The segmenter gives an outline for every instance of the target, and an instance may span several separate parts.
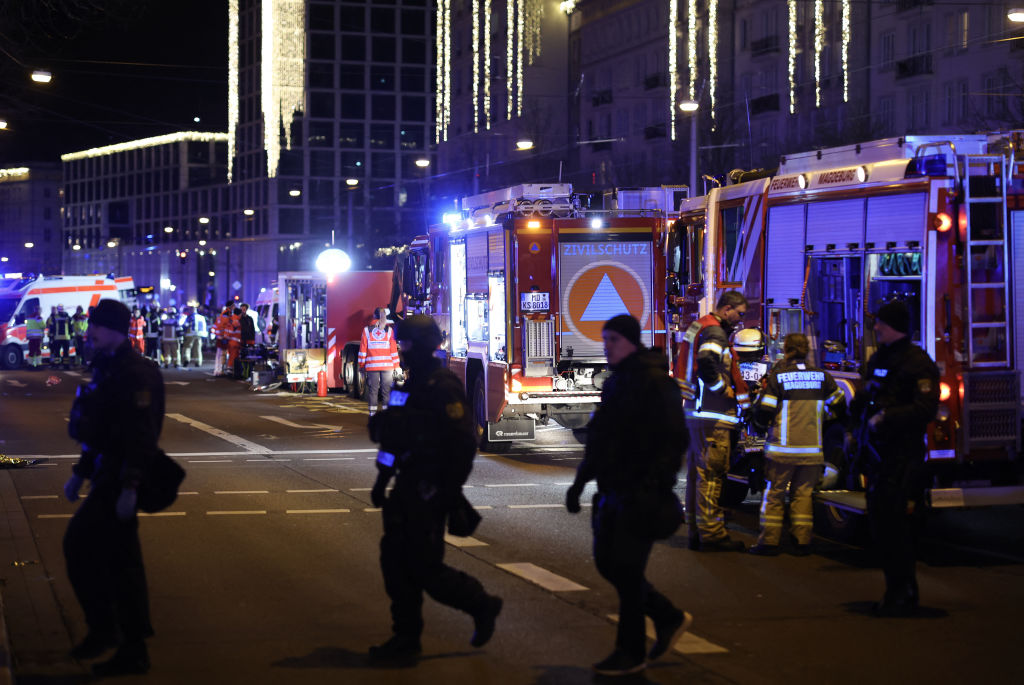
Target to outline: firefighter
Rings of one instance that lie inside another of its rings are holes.
[[[384,533],[380,545],[380,558],[386,591],[391,600],[392,638],[370,649],[371,660],[412,660],[421,652],[422,598],[424,590],[437,601],[470,614],[475,622],[471,646],[482,647],[492,636],[503,600],[487,594],[477,578],[443,564],[445,546],[444,535],[447,517],[458,502],[465,502],[460,490],[470,474],[477,446],[475,428],[462,382],[433,356],[443,338],[432,318],[418,314],[402,321],[397,336],[409,377],[402,390],[392,391],[390,405],[369,420],[370,438],[381,445],[377,460],[378,476],[370,494],[374,506],[382,507]],[[385,489],[393,476],[396,483],[388,496]]]
[[[927,484],[925,464],[925,434],[927,425],[937,414],[939,398],[939,371],[933,360],[910,340],[911,320],[908,308],[899,300],[881,306],[875,315],[874,330],[879,347],[862,370],[862,385],[853,399],[847,444],[856,443],[860,470],[867,478],[867,509],[873,537],[881,558],[886,587],[883,599],[874,606],[878,616],[904,616],[916,613],[919,603],[915,564],[915,545]]]
[[[129,333],[129,337],[133,349],[141,355],[145,354],[145,343],[146,319],[143,315],[139,307],[135,307],[132,312],[132,317],[130,321]]]
[[[191,364],[198,368],[202,365],[202,344],[208,333],[206,318],[193,307],[186,307],[182,324],[184,335],[183,358],[186,368]]]
[[[172,362],[175,369],[181,368],[181,332],[176,307],[169,307],[161,323],[162,334],[163,368],[170,368]]]
[[[395,369],[399,367],[397,346],[393,330],[387,325],[393,323],[388,319],[389,311],[386,307],[377,307],[374,312],[374,322],[362,329],[358,360],[359,368],[365,371],[369,413],[370,417],[376,413],[378,405],[378,393],[381,397],[381,406],[387,406]]]
[[[125,305],[117,300],[101,299],[92,314],[88,335],[94,373],[90,384],[79,391],[69,418],[69,434],[82,445],[82,453],[63,489],[68,501],[77,501],[85,478],[92,482],[87,496],[70,521],[62,543],[69,580],[88,624],[88,635],[70,651],[75,660],[94,659],[116,646],[114,657],[93,667],[94,675],[104,676],[147,673],[150,665],[145,640],[152,635],[147,588],[138,530],[137,491],[148,461],[158,450],[158,441],[164,416],[164,385],[157,365],[135,354],[127,338],[131,314]]]
[[[240,308],[234,307],[230,311],[226,319],[225,326],[223,330],[227,343],[226,342],[225,374],[229,374],[236,379],[241,377],[240,371],[239,358],[241,347],[241,316],[243,316]]]
[[[72,327],[73,341],[75,352],[76,365],[84,367],[86,363],[85,354],[85,342],[88,326],[88,316],[83,312],[83,308],[80,304],[76,309],[75,313],[72,317]]]
[[[790,333],[783,341],[784,358],[774,365],[768,375],[765,388],[754,405],[751,422],[759,432],[769,431],[765,449],[767,462],[765,472],[768,485],[762,497],[761,516],[761,530],[757,543],[748,551],[755,555],[774,556],[779,553],[787,493],[791,496],[790,519],[792,533],[796,543],[793,553],[797,556],[806,556],[810,551],[813,523],[813,488],[820,478],[824,460],[822,444],[823,424],[826,413],[840,420],[845,419],[845,398],[832,376],[808,363],[809,343],[807,337],[799,333]]]
[[[159,309],[156,304],[152,304],[145,316],[145,356],[159,363],[160,359],[160,346],[161,322]]]
[[[58,304],[49,324],[51,340],[51,356],[50,363],[51,367],[61,366],[65,369],[69,368],[70,360],[70,347],[72,336],[72,319],[65,311],[63,304]]]
[[[42,318],[39,307],[35,307],[33,311],[26,319],[26,334],[28,345],[28,360],[30,367],[34,369],[39,368],[41,361],[41,349],[46,327],[46,323]]]
[[[747,299],[739,291],[727,291],[721,295],[714,311],[691,324],[684,335],[676,360],[675,377],[681,386],[687,411],[690,440],[688,459],[686,503],[690,549],[706,551],[744,551],[743,542],[731,540],[725,527],[723,510],[719,500],[729,467],[733,439],[739,424],[738,410],[749,407],[749,393],[738,366],[738,361],[729,344],[729,335],[747,312]]]

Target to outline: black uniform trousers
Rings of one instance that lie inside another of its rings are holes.
[[[890,601],[910,601],[916,603],[918,599],[918,588],[916,580],[916,543],[921,523],[922,502],[917,481],[924,466],[917,463],[909,463],[905,460],[886,459],[884,458],[879,472],[870,477],[866,496],[869,521],[876,548],[879,555],[886,583],[885,600]],[[915,503],[913,512],[908,512],[908,505],[913,499]]]
[[[137,642],[153,635],[150,618],[147,586],[138,531],[138,519],[134,515],[129,521],[119,521],[115,508],[121,487],[117,482],[96,484],[69,522],[63,541],[63,546],[69,580],[83,610],[90,633],[102,638],[122,638],[125,643]]]
[[[380,545],[380,560],[386,591],[391,600],[392,628],[395,635],[419,640],[423,628],[422,607],[424,591],[438,602],[473,615],[485,609],[488,596],[478,579],[443,563],[446,511],[421,499],[418,494],[396,486],[382,508],[384,533]]]
[[[54,339],[51,345],[51,357],[50,362],[53,367],[59,364],[68,365],[70,362],[70,355],[69,353],[71,340],[67,339]]]
[[[643,661],[646,653],[645,615],[651,617],[655,624],[663,624],[681,615],[680,611],[645,579],[645,571],[653,545],[653,539],[638,535],[629,528],[620,500],[613,494],[598,494],[595,498],[593,514],[593,552],[596,566],[601,575],[615,587],[619,597],[619,618],[615,647],[635,660]]]

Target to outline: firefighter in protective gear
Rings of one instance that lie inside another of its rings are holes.
[[[915,546],[928,478],[925,466],[925,436],[927,425],[935,417],[939,403],[939,371],[933,360],[910,340],[911,324],[910,312],[904,303],[895,301],[882,306],[875,315],[874,330],[879,347],[862,369],[862,384],[851,404],[850,429],[859,431],[860,452],[875,457],[859,466],[867,477],[867,509],[873,537],[882,561],[886,587],[884,598],[874,607],[878,616],[904,616],[914,614],[920,604],[915,565]],[[854,436],[848,435],[847,442],[854,442]]]
[[[844,395],[828,373],[807,363],[809,344],[807,337],[798,333],[791,333],[784,338],[784,358],[774,365],[767,377],[766,386],[754,407],[751,421],[759,432],[769,431],[765,447],[767,488],[762,498],[761,515],[761,532],[756,545],[749,550],[753,554],[773,556],[779,553],[787,493],[791,495],[790,510],[791,531],[797,543],[793,554],[801,556],[809,555],[813,524],[813,490],[821,475],[824,459],[822,446],[823,424],[826,414],[844,420],[846,411]]]
[[[369,419],[370,438],[381,445],[377,460],[378,476],[370,495],[374,506],[382,507],[384,533],[381,542],[381,564],[386,591],[390,598],[393,636],[387,641],[370,649],[371,660],[413,660],[421,650],[420,638],[423,629],[422,596],[425,591],[437,601],[470,614],[475,622],[471,645],[481,647],[491,638],[502,603],[501,598],[487,594],[478,580],[443,563],[445,529],[449,512],[464,500],[460,491],[470,473],[477,446],[474,422],[461,380],[442,366],[434,354],[442,339],[436,323],[428,316],[416,315],[403,320],[397,334],[409,378],[401,390],[392,391],[389,406]],[[396,481],[389,495],[385,491],[392,478]]]
[[[85,352],[85,348],[86,336],[89,323],[87,315],[83,312],[83,307],[79,305],[71,319],[73,343],[75,351],[76,365],[80,365],[84,367],[86,363]]]
[[[379,394],[381,398],[381,406],[388,406],[390,392],[395,369],[399,367],[398,350],[393,330],[387,325],[393,322],[388,320],[389,310],[379,306],[374,313],[374,320],[370,326],[366,326],[362,331],[358,357],[358,365],[365,372],[369,413],[371,417],[377,412]]]
[[[161,323],[162,331],[163,368],[169,368],[172,363],[175,369],[180,368],[181,364],[181,329],[176,308],[170,307]]]
[[[743,542],[731,540],[725,527],[723,510],[719,501],[730,464],[733,438],[739,424],[738,410],[749,408],[749,392],[740,372],[738,361],[729,344],[729,335],[747,312],[747,299],[739,291],[727,291],[719,298],[714,312],[698,319],[686,331],[676,357],[675,377],[680,384],[684,398],[690,436],[688,460],[686,504],[690,549],[710,551],[743,551]]]
[[[32,313],[26,319],[26,334],[28,345],[28,361],[31,368],[38,368],[41,363],[41,349],[46,327],[46,323],[42,318],[40,310],[37,306]]]
[[[50,364],[52,368],[62,364],[65,369],[69,367],[70,359],[70,347],[72,336],[72,321],[70,316],[65,312],[63,304],[58,304],[53,314],[47,323],[50,331],[51,347],[51,355]]]

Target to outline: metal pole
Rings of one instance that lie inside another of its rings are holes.
[[[346,191],[347,205],[347,248],[349,255],[353,255],[353,233],[352,210],[352,190],[351,188]]]
[[[697,151],[698,147],[697,134],[697,121],[699,109],[691,113],[690,140],[690,187],[689,192],[691,197],[697,196]]]

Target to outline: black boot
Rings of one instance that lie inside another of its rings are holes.
[[[390,639],[379,645],[371,646],[368,651],[369,659],[374,662],[395,662],[414,661],[422,651],[419,639],[407,636],[393,635]]]
[[[94,665],[92,671],[98,677],[105,677],[147,673],[150,667],[148,652],[144,642],[140,640],[126,643],[117,650],[111,659]]]

